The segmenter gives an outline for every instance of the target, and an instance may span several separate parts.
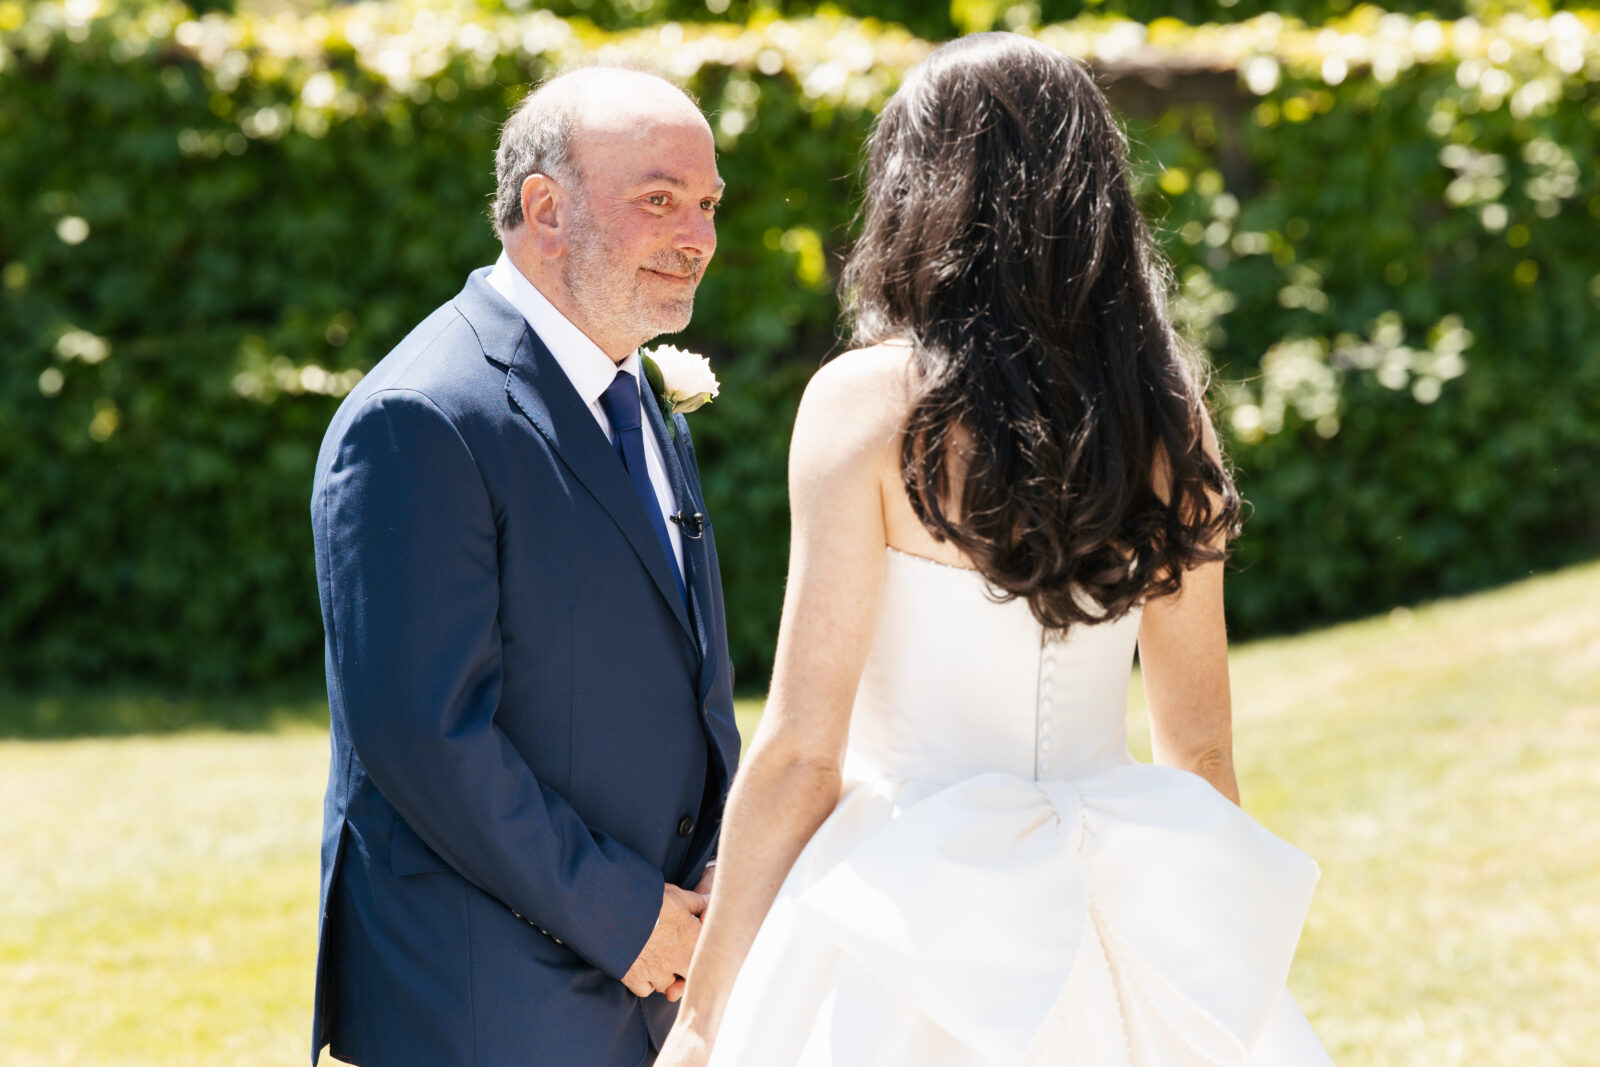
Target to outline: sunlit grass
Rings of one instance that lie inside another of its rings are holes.
[[[748,749],[749,743],[752,737],[756,726],[760,720],[765,700],[756,698],[735,701],[735,710],[737,723],[740,731],[743,749]]]
[[[1488,1067],[1591,1063],[1600,1038],[1600,817],[1600,566],[1587,566],[1488,594],[1289,639],[1251,644],[1235,651],[1236,750],[1246,807],[1320,861],[1324,875],[1291,980],[1302,1005],[1342,1067],[1469,1064]],[[321,801],[328,742],[304,706],[250,701],[229,725],[262,724],[265,733],[184,732],[108,739],[0,741],[0,1060],[9,1066],[303,1063],[308,1044]],[[10,704],[11,733],[43,733],[88,716],[81,702],[57,697],[58,707]],[[181,727],[205,717],[182,704],[146,729]],[[1135,751],[1147,751],[1137,684],[1133,722]],[[754,700],[738,708],[747,735],[761,708]],[[123,717],[132,729],[151,708],[129,705]]]
[[[321,793],[326,771],[326,733],[302,727],[265,735],[196,734],[111,740],[11,741],[0,745],[0,1033],[7,1065],[295,1064],[308,1049]]]

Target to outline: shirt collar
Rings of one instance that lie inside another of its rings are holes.
[[[569,379],[586,406],[593,406],[612,383],[618,370],[624,370],[638,378],[640,361],[637,351],[632,352],[619,364],[615,363],[535,287],[503,251],[488,276],[488,283],[520,313],[543,342]]]

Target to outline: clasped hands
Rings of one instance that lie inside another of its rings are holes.
[[[685,980],[702,925],[701,918],[708,904],[712,880],[712,869],[708,869],[693,891],[668,883],[664,886],[662,906],[657,923],[638,957],[622,979],[623,984],[641,999],[657,992],[663,993],[669,1001],[676,1002],[684,994]]]

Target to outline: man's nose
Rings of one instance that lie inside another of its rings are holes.
[[[679,232],[676,242],[676,248],[685,255],[707,261],[712,255],[716,246],[716,237],[714,219],[698,209],[689,212],[688,221]]]

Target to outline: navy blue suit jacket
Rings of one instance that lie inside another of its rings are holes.
[[[344,401],[322,441],[311,506],[326,643],[332,750],[326,797],[312,1063],[325,1043],[337,1057],[372,1067],[538,1065],[632,1067],[650,1061],[676,1010],[662,996],[638,999],[619,982],[653,931],[666,881],[693,887],[715,847],[723,801],[739,752],[714,535],[683,539],[688,605],[619,458],[557,363],[520,314],[487,284],[485,269],[387,355]],[[705,512],[691,440],[681,415],[672,440],[648,391],[644,403],[682,510]]]

